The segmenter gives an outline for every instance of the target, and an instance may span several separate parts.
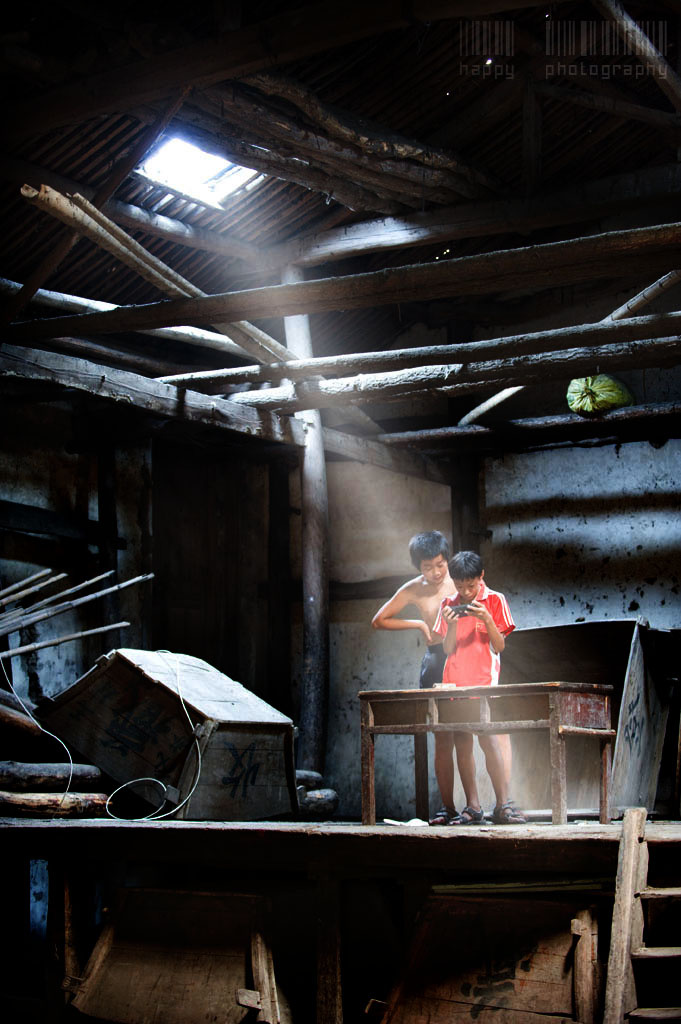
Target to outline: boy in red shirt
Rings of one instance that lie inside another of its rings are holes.
[[[506,599],[503,594],[490,590],[484,581],[484,569],[480,555],[471,551],[461,551],[448,563],[457,596],[443,598],[432,632],[443,637],[443,647],[446,657],[442,685],[459,687],[489,685],[496,685],[499,679],[500,655],[505,646],[505,639],[515,627]],[[446,805],[429,823],[434,824],[461,823],[481,823],[484,819],[477,791],[473,750],[473,734],[465,732],[443,733],[435,733],[435,768],[439,787]],[[485,755],[486,765],[496,796],[496,805],[491,820],[498,824],[524,823],[525,819],[514,807],[509,795],[511,764],[511,748],[509,735],[480,734],[477,739]],[[457,763],[467,803],[463,811],[453,821],[453,747],[456,747]]]

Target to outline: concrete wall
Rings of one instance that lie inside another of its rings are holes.
[[[681,522],[679,511],[681,476],[681,441],[669,441],[659,450],[644,442],[593,449],[569,449],[488,459],[485,466],[485,525],[492,533],[483,548],[491,584],[507,593],[517,624],[527,626],[642,616],[657,628],[678,627],[681,617]]]

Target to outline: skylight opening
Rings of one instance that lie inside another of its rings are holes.
[[[264,179],[264,175],[256,171],[233,163],[222,157],[201,150],[198,146],[179,138],[172,138],[159,146],[137,169],[139,173],[149,180],[180,192],[206,205],[221,207],[226,199],[243,191],[248,191]]]

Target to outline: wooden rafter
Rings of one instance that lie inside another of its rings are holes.
[[[677,112],[681,112],[681,79],[629,14],[618,0],[593,0],[594,4],[606,18],[611,18],[618,33],[627,44],[633,46],[637,59],[653,69],[653,80],[670,101]]]
[[[540,228],[590,220],[629,205],[640,205],[642,201],[676,195],[681,191],[681,168],[676,164],[639,172],[613,176],[529,200],[472,202],[449,209],[385,219],[374,219],[297,238],[261,252],[261,262],[267,266],[278,266],[292,261],[300,265],[312,266],[361,254],[444,243],[472,237],[484,237],[517,231],[523,233]]]
[[[658,256],[672,269],[678,260],[678,248],[681,243],[681,223],[598,234],[584,238],[388,270],[207,296],[203,298],[177,299],[78,317],[63,317],[8,326],[6,336],[11,343],[28,342],[67,333],[72,335],[113,332],[189,324],[224,323],[267,316],[355,309],[391,303],[487,294],[518,289],[541,290],[555,285],[611,277],[638,268],[643,257],[652,262]]]
[[[306,444],[304,426],[297,419],[263,412],[228,401],[191,392],[180,392],[175,388],[128,372],[107,368],[103,374],[101,364],[41,351],[20,349],[4,346],[0,355],[0,381],[25,380],[49,383],[143,412],[152,416],[177,421],[193,428],[222,430],[239,436],[302,447]],[[377,442],[325,428],[323,432],[325,449],[332,454],[420,478],[442,483],[447,482],[447,473],[426,457],[408,452],[396,452]]]
[[[257,365],[194,372],[164,377],[162,381],[206,393],[220,393],[243,384],[258,385],[280,381],[284,378],[295,382],[316,376],[337,377],[405,370],[409,368],[458,363],[465,364],[485,360],[572,348],[638,341],[681,334],[681,312],[605,321],[471,342],[293,360],[283,364]],[[655,295],[662,291],[658,286]],[[627,306],[632,313],[635,307]]]
[[[600,437],[610,439],[620,437],[630,440],[641,440],[650,437],[681,437],[681,403],[659,403],[615,410],[591,418],[572,414],[507,420],[499,426],[463,425],[430,430],[409,431],[378,435],[377,439],[387,446],[443,453],[451,451],[484,451],[540,445]]]
[[[537,2],[516,4],[505,0],[494,0],[490,3],[450,2],[443,0],[415,0],[407,10],[386,0],[370,4],[353,0],[341,7],[313,4],[238,30],[231,30],[212,40],[202,42],[127,66],[124,73],[116,69],[52,90],[38,102],[33,98],[16,103],[4,123],[5,136],[15,140],[114,111],[128,110],[164,99],[173,89],[190,85],[200,88],[324,51],[331,45],[339,46],[380,33],[408,26],[414,19],[426,22],[439,19],[472,16],[522,7],[540,6]]]
[[[388,401],[426,392],[460,396],[479,390],[485,383],[526,384],[590,373],[596,365],[603,370],[617,370],[646,367],[674,366],[681,364],[681,346],[676,336],[624,343],[567,349],[548,353],[542,352],[464,364],[448,364],[416,367],[406,370],[361,375],[330,380],[313,379],[264,390],[237,393],[230,398],[232,402],[262,409],[290,413],[305,409],[337,406],[355,402]]]
[[[173,218],[153,213],[141,207],[110,198],[102,207],[103,212],[117,223],[128,228],[190,248],[221,254],[231,259],[237,259],[251,265],[260,265],[260,255],[257,247],[228,233],[198,228]],[[0,156],[0,176],[19,185],[26,183],[37,189],[44,184],[64,194],[81,194],[91,202],[96,192],[93,187],[55,173],[48,169],[24,160]]]

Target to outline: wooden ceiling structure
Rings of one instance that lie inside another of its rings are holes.
[[[592,372],[678,366],[678,314],[648,306],[674,285],[680,260],[681,80],[677,72],[681,3],[515,3],[502,0],[414,0],[410,3],[287,4],[273,0],[187,4],[57,1],[7,13],[1,42],[5,104],[2,179],[4,228],[0,244],[4,328],[0,364],[4,389],[67,388],[153,416],[228,432],[232,436],[303,447],[305,428],[293,412],[322,409],[326,452],[444,481],[452,454],[678,436],[679,403],[641,404],[587,421],[567,412],[565,382]],[[147,178],[138,170],[144,155],[169,136],[181,136],[263,176],[213,207]],[[616,287],[633,299],[594,324],[575,321],[575,308]],[[412,348],[400,339],[417,322],[443,329],[443,344]],[[543,312],[557,311],[559,326],[531,334],[513,327]],[[310,336],[302,349],[288,342],[289,328],[303,316]]]

